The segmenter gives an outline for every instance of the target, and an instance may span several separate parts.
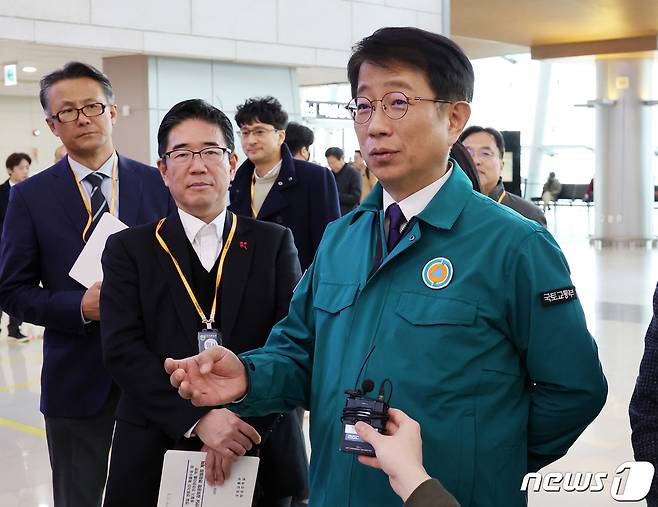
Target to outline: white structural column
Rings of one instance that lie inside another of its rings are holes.
[[[540,62],[540,68],[536,98],[536,103],[533,129],[527,178],[527,182],[524,197],[528,199],[542,195],[543,180],[541,171],[544,154],[543,150],[547,111],[550,91],[551,69],[551,61],[544,60]]]
[[[652,211],[654,190],[651,166],[652,158],[651,129],[651,109],[646,101],[650,100],[652,64],[651,58],[639,57],[605,58],[597,61],[597,98],[595,102],[596,114],[596,143],[594,193],[596,222],[593,239],[605,244],[647,244],[652,238]]]

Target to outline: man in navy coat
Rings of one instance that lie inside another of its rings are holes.
[[[0,305],[18,318],[44,326],[44,357],[41,378],[41,410],[44,415],[53,479],[54,499],[57,506],[100,506],[106,476],[108,454],[112,435],[118,392],[102,363],[99,321],[100,281],[87,289],[70,277],[68,273],[104,212],[111,212],[128,226],[151,222],[168,215],[175,208],[157,170],[116,154],[111,135],[117,113],[110,82],[101,71],[82,63],[72,62],[41,79],[40,99],[50,128],[66,147],[68,155],[51,167],[13,188],[5,219],[3,239],[0,249]]]
[[[327,169],[316,164],[294,159],[284,141],[288,115],[273,96],[248,100],[237,108],[235,119],[239,127],[242,147],[248,159],[239,168],[230,189],[230,210],[238,215],[254,217],[261,220],[277,223],[291,229],[298,252],[302,271],[306,270],[312,261],[327,224],[340,217],[337,187],[332,173]]]

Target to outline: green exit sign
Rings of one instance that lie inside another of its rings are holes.
[[[17,71],[17,64],[9,64],[4,66],[4,82],[5,86],[16,86],[18,82]]]

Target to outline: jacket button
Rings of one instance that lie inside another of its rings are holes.
[[[414,241],[416,239],[414,235],[410,235],[408,239],[410,240],[408,241]]]
[[[280,186],[284,185],[282,184],[284,183],[280,181],[279,180],[277,184]]]
[[[294,178],[290,177],[289,176],[288,181],[292,181],[293,179]]]

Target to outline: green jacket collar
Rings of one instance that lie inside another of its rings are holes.
[[[471,182],[455,160],[451,158],[453,165],[452,174],[443,186],[417,218],[436,228],[445,229],[451,229],[464,208],[473,190]],[[378,212],[382,210],[382,194],[383,190],[380,182],[378,182],[354,213],[349,224],[356,222],[365,212]]]

